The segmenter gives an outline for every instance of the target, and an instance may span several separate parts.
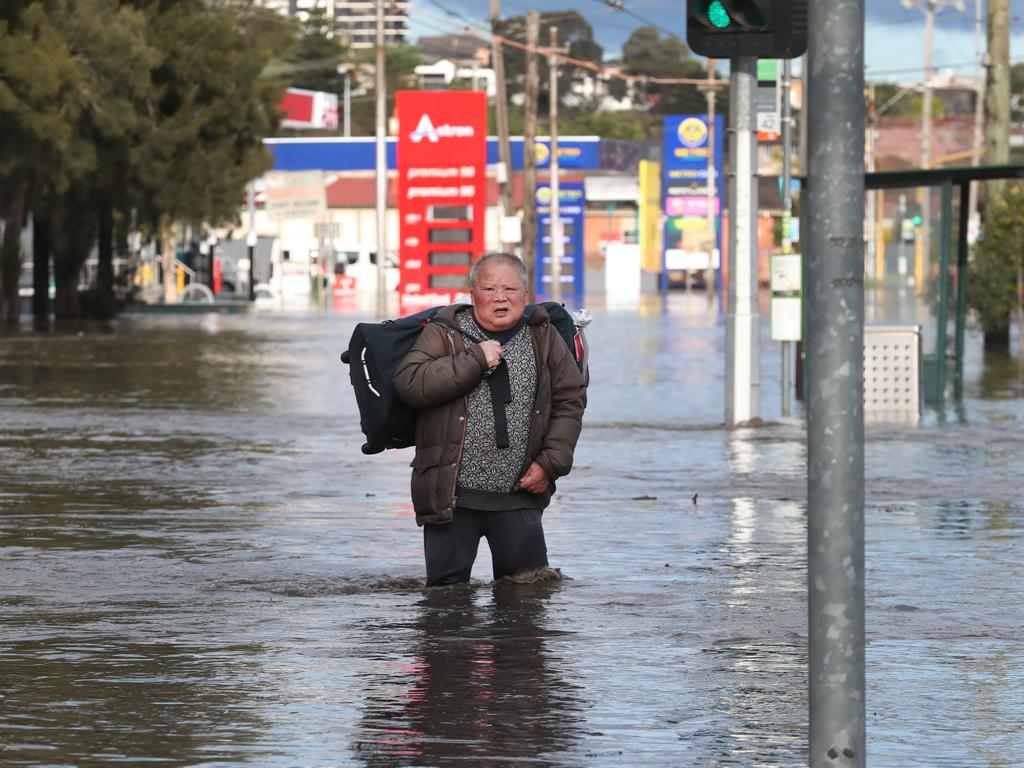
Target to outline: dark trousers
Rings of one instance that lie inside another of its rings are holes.
[[[469,581],[481,537],[486,537],[492,555],[494,580],[521,572],[548,566],[547,555],[540,511],[534,508],[506,511],[485,511],[456,507],[451,524],[424,524],[424,546],[428,586],[462,583]]]

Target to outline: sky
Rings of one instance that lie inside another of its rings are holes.
[[[925,23],[919,0],[916,5],[905,9],[898,0],[866,0],[865,51],[866,77],[871,80],[902,82],[921,79],[924,71]],[[654,25],[665,35],[671,33],[685,39],[685,0],[622,0],[625,10],[617,13],[603,0],[501,0],[502,16],[524,15],[531,7],[542,12],[576,10],[587,19],[593,28],[596,41],[604,48],[606,60],[616,56],[632,30],[640,26]],[[934,64],[937,70],[952,69],[967,76],[975,72],[975,0],[963,0],[966,9],[962,12],[944,6],[936,16],[934,43]],[[489,10],[489,0],[411,0],[410,27],[413,37],[459,32],[472,22],[478,31],[484,28]],[[1011,61],[1024,61],[1024,0],[1010,0],[1011,18]],[[984,23],[981,34],[981,47],[985,45]]]

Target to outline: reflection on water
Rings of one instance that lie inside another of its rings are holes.
[[[570,749],[581,726],[574,685],[558,677],[548,659],[546,636],[553,631],[548,625],[546,613],[552,582],[522,585],[503,582],[496,584],[489,602],[470,587],[429,589],[417,604],[418,614],[412,626],[414,637],[402,660],[390,660],[379,675],[366,679],[367,693],[356,753],[366,766],[440,765],[461,762],[477,765],[524,761],[540,765],[551,764],[552,756]]]
[[[29,766],[121,764],[312,766],[490,765],[508,762],[558,766],[806,765],[805,448],[801,417],[779,420],[778,346],[762,340],[763,427],[724,430],[724,324],[717,305],[700,294],[672,294],[637,311],[605,312],[594,302],[590,400],[575,467],[544,517],[550,558],[568,577],[558,583],[423,590],[422,539],[408,503],[410,450],[365,457],[346,369],[337,362],[357,317],[304,315],[137,317],[99,326],[0,332],[0,764]],[[958,411],[929,412],[918,425],[871,425],[866,447],[869,752],[873,766],[1014,766],[1024,751],[1024,649],[1020,642],[1024,514],[1019,496],[1024,402],[1016,360],[982,355],[978,337],[970,335],[965,370],[965,399]]]

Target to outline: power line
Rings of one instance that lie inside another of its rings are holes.
[[[701,85],[714,84],[724,85],[728,81],[720,80],[711,80],[707,78],[663,78],[640,75],[631,75],[607,68],[593,62],[578,59],[539,46],[533,47],[514,39],[488,33],[481,33],[468,29],[468,33],[478,37],[481,41],[490,42],[492,38],[498,40],[501,44],[545,56],[581,68],[587,69],[609,78],[614,78],[629,82],[661,84],[666,85]],[[445,19],[441,19],[441,23],[451,23]]]

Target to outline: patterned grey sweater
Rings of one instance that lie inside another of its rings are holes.
[[[459,505],[483,509],[499,509],[520,508],[530,504],[528,494],[520,492],[507,499],[495,498],[497,494],[511,494],[520,477],[526,457],[530,419],[533,408],[537,376],[535,355],[528,325],[524,325],[503,347],[503,356],[508,366],[513,401],[506,406],[509,440],[509,448],[498,448],[496,444],[495,423],[490,388],[486,376],[469,395],[466,436],[458,473]],[[486,338],[487,334],[477,325],[471,308],[457,314],[458,327],[478,338]],[[474,343],[470,338],[463,337],[467,345]]]

